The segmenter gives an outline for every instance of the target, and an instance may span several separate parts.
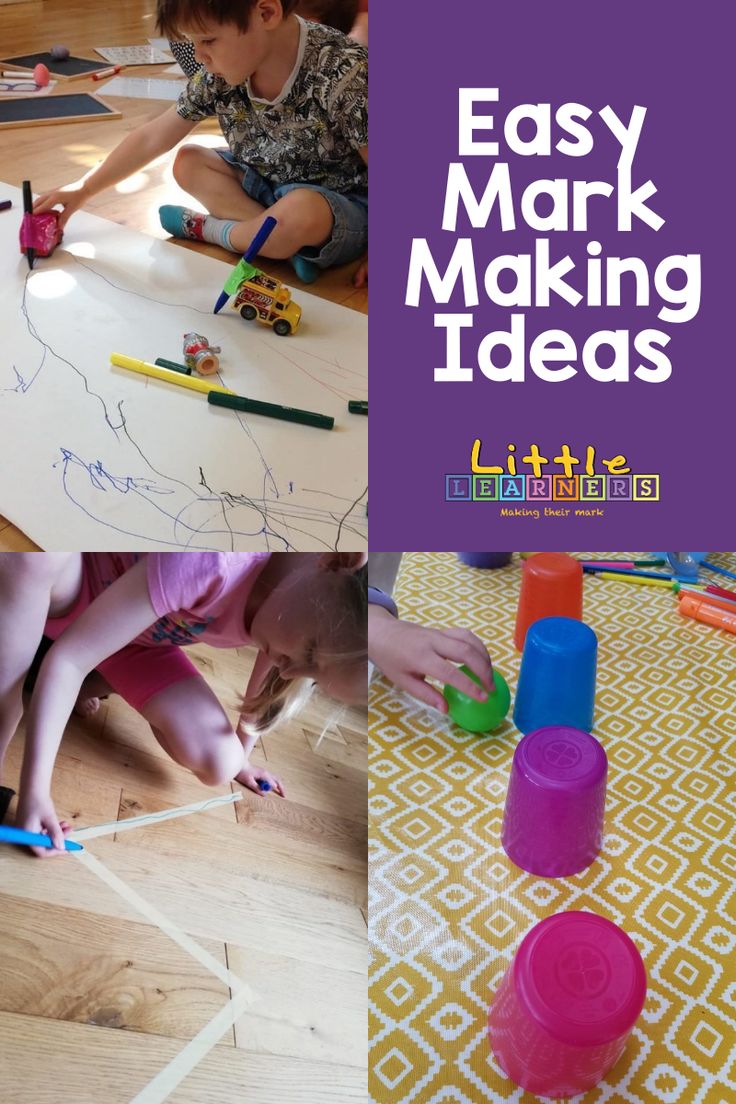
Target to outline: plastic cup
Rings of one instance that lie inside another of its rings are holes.
[[[483,569],[493,569],[502,567],[507,565],[511,562],[512,552],[457,552],[458,557],[463,564],[473,567]]]
[[[444,696],[448,703],[450,716],[456,724],[468,731],[476,733],[490,732],[499,727],[507,715],[510,704],[510,690],[503,676],[494,668],[493,674],[495,693],[487,695],[484,702],[479,701],[450,685],[444,686]],[[461,666],[460,670],[480,686],[480,679],[465,666]]]
[[[523,653],[515,704],[514,721],[523,734],[551,725],[564,725],[589,732],[593,729],[597,651],[597,639],[593,630],[583,622],[563,617],[549,617],[536,622],[528,629]]]
[[[619,1059],[644,1004],[646,993],[646,973],[639,951],[629,936],[614,923],[594,913],[564,912],[542,920],[525,936],[496,994],[489,1011],[489,1042],[499,1064],[511,1080],[538,1096],[557,1098],[575,1096],[596,1086]]]
[[[502,827],[502,846],[512,862],[528,872],[545,877],[570,876],[590,866],[600,852],[603,836],[607,770],[607,757],[602,745],[587,732],[565,726],[551,726],[531,732],[520,741],[514,753]]]
[[[528,627],[541,618],[559,616],[581,620],[583,609],[582,589],[583,577],[582,564],[566,553],[542,552],[534,555],[524,563],[514,639],[518,651],[523,649]]]

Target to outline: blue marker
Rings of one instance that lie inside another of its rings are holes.
[[[259,789],[263,792],[267,792],[271,790],[271,784],[265,780],[259,779],[258,782]]]
[[[257,255],[277,224],[277,220],[271,216],[267,216],[245,253],[228,278],[214,308],[214,314],[218,313],[244,280],[252,277],[254,269],[250,262]]]
[[[702,561],[702,566],[715,573],[722,575],[731,579],[736,579],[736,574],[725,569],[706,560]]]
[[[50,849],[54,846],[49,836],[44,834],[28,832],[14,827],[0,826],[0,842],[22,845],[45,847]],[[79,851],[84,850],[82,844],[66,839],[64,846],[65,850],[72,851]]]

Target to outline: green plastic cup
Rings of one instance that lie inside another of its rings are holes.
[[[484,701],[475,700],[453,686],[445,685],[443,694],[448,703],[450,716],[455,723],[469,732],[478,733],[491,732],[500,726],[508,713],[510,705],[510,692],[507,682],[495,668],[493,672],[495,693],[488,695]],[[480,686],[480,680],[465,665],[459,669]]]

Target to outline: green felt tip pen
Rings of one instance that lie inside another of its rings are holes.
[[[249,413],[258,414],[282,420],[330,430],[334,427],[334,418],[317,413],[246,398],[238,395],[221,393],[212,391],[208,393],[208,402],[213,405],[220,406]]]
[[[349,412],[355,414],[368,415],[368,404],[367,400],[350,400],[348,403],[348,408]]]
[[[176,362],[161,358],[157,358],[154,363],[157,365],[182,374],[191,375],[191,368]]]

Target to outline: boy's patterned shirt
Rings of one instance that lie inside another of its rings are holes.
[[[300,45],[294,71],[274,103],[257,99],[249,90],[248,82],[235,88],[202,69],[193,76],[178,100],[177,111],[184,119],[195,120],[216,115],[235,160],[251,167],[275,187],[291,183],[311,183],[342,193],[367,194],[367,168],[357,150],[367,145],[367,49],[336,30],[300,19]]]

